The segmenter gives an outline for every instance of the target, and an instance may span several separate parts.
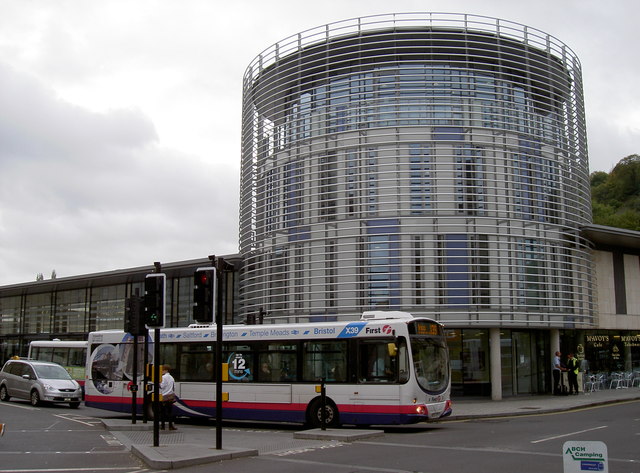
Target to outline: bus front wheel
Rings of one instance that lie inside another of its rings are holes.
[[[322,402],[321,398],[317,398],[310,403],[308,411],[308,422],[311,427],[316,428],[322,428]],[[339,426],[339,415],[338,408],[332,400],[327,399],[325,404],[324,417],[324,423],[325,427],[335,427]]]

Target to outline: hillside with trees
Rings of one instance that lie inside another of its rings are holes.
[[[593,172],[590,176],[590,183],[592,196],[593,218],[593,223],[603,225],[640,231],[640,155],[635,154],[622,159],[613,169],[610,173],[599,171]]]

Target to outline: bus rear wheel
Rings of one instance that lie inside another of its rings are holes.
[[[311,427],[316,428],[322,428],[322,402],[320,398],[317,398],[310,403],[308,411],[308,422]],[[325,404],[324,417],[324,423],[325,427],[335,427],[339,426],[339,415],[338,408],[332,400],[327,399]]]

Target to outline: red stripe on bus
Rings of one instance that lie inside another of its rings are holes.
[[[416,414],[417,405],[384,405],[362,404],[337,404],[339,412],[343,413],[366,414]],[[307,409],[307,404],[301,403],[271,403],[249,402],[237,402],[227,401],[223,403],[223,407],[231,409],[252,410],[303,411]],[[131,398],[127,397],[109,396],[100,396],[90,395],[86,397],[86,401],[91,402],[109,403],[114,404],[130,405]],[[188,400],[178,398],[181,403],[190,408],[211,408],[216,406],[215,401]],[[142,404],[143,401],[141,395],[137,399],[137,404]]]

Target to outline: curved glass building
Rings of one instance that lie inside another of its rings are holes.
[[[587,328],[593,324],[594,309],[589,248],[579,235],[579,228],[591,221],[586,137],[580,60],[559,40],[539,30],[504,20],[461,14],[412,13],[365,17],[334,23],[297,34],[269,47],[253,60],[244,76],[240,229],[240,251],[245,261],[240,288],[240,307],[245,316],[263,311],[266,318],[316,320],[326,317],[355,318],[368,309],[399,309],[436,318],[451,327]]]

